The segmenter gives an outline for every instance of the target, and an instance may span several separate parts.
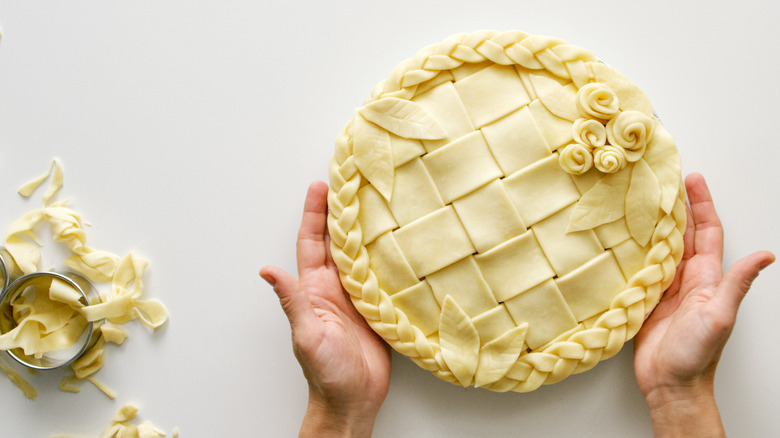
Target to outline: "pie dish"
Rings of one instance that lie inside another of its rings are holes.
[[[452,383],[501,391],[527,392],[587,370],[615,354],[635,335],[672,280],[682,256],[686,213],[680,159],[673,139],[659,122],[647,97],[637,86],[586,50],[557,39],[518,32],[481,31],[455,35],[428,47],[397,66],[376,88],[339,135],[329,170],[330,181],[328,225],[332,251],[344,287],[361,315],[392,347],[438,377]]]

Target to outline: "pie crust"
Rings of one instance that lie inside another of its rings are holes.
[[[519,32],[482,31],[455,35],[425,49],[396,67],[377,87],[340,134],[330,166],[329,225],[332,252],[344,286],[360,314],[393,348],[446,382],[501,391],[526,392],[587,370],[615,354],[634,336],[671,282],[682,256],[686,213],[679,155],[673,140],[655,116],[649,100],[632,82],[585,50],[558,39]]]

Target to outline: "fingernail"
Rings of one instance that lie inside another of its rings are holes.
[[[274,278],[270,275],[266,274],[265,275],[261,274],[261,278],[263,278],[267,283],[273,287],[275,287],[276,282]]]

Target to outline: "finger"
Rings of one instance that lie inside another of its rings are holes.
[[[323,181],[316,181],[309,186],[304,207],[303,217],[298,235],[297,248],[297,257],[299,277],[303,277],[307,271],[325,265],[327,257],[326,244],[327,226],[327,195],[328,187]]]
[[[326,259],[326,266],[335,272],[338,269],[334,259],[333,258],[331,250],[331,240],[329,232],[329,229],[331,217],[328,215],[326,215],[326,230],[325,237]],[[326,196],[326,202],[331,202],[329,201],[331,194],[330,189]]]
[[[695,173],[691,173],[686,179],[686,186],[690,202],[690,206],[695,229],[694,248],[695,254],[703,254],[712,255],[722,259],[723,245],[723,233],[722,226],[715,209],[710,192],[702,175]]]
[[[333,258],[331,250],[331,240],[329,235],[326,235],[325,243],[326,253],[326,266],[330,269],[334,270],[334,271],[338,269],[334,259]]]
[[[682,281],[682,274],[685,268],[688,261],[687,259],[683,259],[676,269],[676,273],[672,283],[663,294],[661,298],[660,302],[670,301],[676,297],[679,293]]]
[[[739,306],[760,271],[775,261],[775,257],[771,252],[765,251],[760,251],[742,258],[735,263],[725,274],[713,300],[728,314],[735,317]]]
[[[292,327],[298,326],[307,322],[314,316],[310,301],[303,291],[299,288],[298,281],[292,276],[280,268],[273,266],[265,266],[260,271],[260,276],[268,283],[272,286],[280,301],[280,303]]]
[[[685,232],[683,236],[684,243],[684,247],[683,260],[687,260],[695,255],[695,247],[694,243],[695,239],[695,225],[690,207],[686,205],[686,228]]]

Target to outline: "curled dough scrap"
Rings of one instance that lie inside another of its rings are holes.
[[[562,168],[570,174],[579,175],[583,174],[592,168],[593,164],[593,157],[589,149],[584,145],[577,143],[568,144],[560,153],[559,158],[559,163]]]
[[[600,119],[610,119],[619,113],[619,101],[618,97],[614,91],[606,85],[599,83],[588,83],[578,90],[576,102],[578,110],[583,117],[587,117],[591,116]]]
[[[7,375],[10,380],[21,389],[23,393],[28,399],[33,400],[37,399],[37,391],[22,377],[15,371],[6,365],[0,362],[0,371]]]
[[[168,313],[161,301],[153,299],[145,300],[139,299],[143,291],[142,275],[149,262],[133,252],[131,252],[121,260],[117,268],[112,281],[111,293],[101,296],[102,303],[83,307],[80,312],[90,321],[94,321],[106,318],[110,323],[122,324],[134,319],[139,319],[149,328],[159,328],[168,318]]]
[[[116,254],[92,248],[87,245],[81,217],[69,207],[67,200],[55,203],[50,202],[62,186],[63,177],[61,163],[55,158],[48,172],[44,175],[23,185],[19,190],[20,195],[28,197],[53,173],[52,183],[43,196],[43,207],[26,214],[11,224],[6,232],[4,241],[7,252],[5,259],[11,271],[28,274],[40,270],[41,244],[33,229],[44,220],[49,224],[54,240],[65,244],[73,255],[64,261],[65,265],[96,283],[112,281],[111,293],[101,293],[101,300],[85,307],[80,301],[82,295],[70,286],[55,280],[49,285],[38,285],[34,299],[25,297],[13,303],[12,312],[16,326],[4,328],[5,333],[0,338],[0,349],[22,348],[26,354],[40,357],[47,352],[64,349],[73,345],[89,322],[104,319],[117,323],[138,319],[151,328],[158,328],[168,320],[168,311],[159,300],[142,300],[143,284],[142,277],[147,261],[131,252],[122,261]],[[100,336],[92,348],[70,365],[75,374],[62,380],[59,387],[65,392],[78,392],[80,388],[75,383],[85,378],[113,399],[115,394],[105,385],[90,376],[103,366],[103,347],[106,342],[122,344],[128,334],[118,327],[105,323],[100,326]],[[35,398],[35,392],[29,384],[11,370],[0,367],[25,393],[30,398]]]
[[[116,412],[111,420],[111,425],[105,428],[101,433],[100,438],[160,438],[166,435],[163,431],[157,428],[150,421],[145,421],[137,425],[129,423],[135,419],[138,413],[138,408],[134,405],[130,404],[126,404]],[[174,438],[178,438],[178,429],[174,429],[173,434]]]
[[[44,217],[51,227],[54,240],[66,244],[74,255],[64,261],[66,266],[77,271],[92,281],[99,282],[105,282],[110,281],[119,261],[118,257],[114,254],[89,247],[86,243],[86,234],[82,226],[82,221],[79,215],[67,205],[67,201],[43,208]]]
[[[35,284],[27,287],[35,290],[34,298],[27,296],[27,289],[12,303],[13,317],[16,326],[0,335],[0,350],[9,350],[21,348],[25,355],[41,358],[45,353],[66,349],[73,346],[88,323],[77,311],[82,305],[79,301],[81,295],[69,285],[55,278],[51,282]]]
[[[71,367],[74,372],[77,379],[84,379],[95,373],[103,367],[104,363],[104,346],[106,341],[102,337],[96,342],[95,346],[88,351],[71,364]]]
[[[63,172],[61,163],[58,158],[54,158],[48,171],[44,174],[24,184],[18,189],[18,193],[25,198],[31,196],[34,191],[53,173],[51,185],[49,186],[43,196],[43,204],[46,205],[51,201],[63,185]]]
[[[45,218],[42,210],[34,210],[24,215],[15,221],[7,228],[4,241],[4,246],[20,270],[25,274],[29,274],[37,271],[41,259],[40,242],[34,231],[35,227]]]
[[[65,265],[75,270],[91,280],[97,282],[105,282],[110,281],[119,259],[111,253],[94,249],[86,245],[86,234],[83,229],[81,217],[68,206],[68,202],[64,201],[29,212],[12,223],[7,230],[4,243],[7,250],[24,274],[28,274],[38,271],[41,257],[40,242],[34,231],[38,224],[44,220],[49,223],[54,241],[65,244],[74,255],[65,260]]]

